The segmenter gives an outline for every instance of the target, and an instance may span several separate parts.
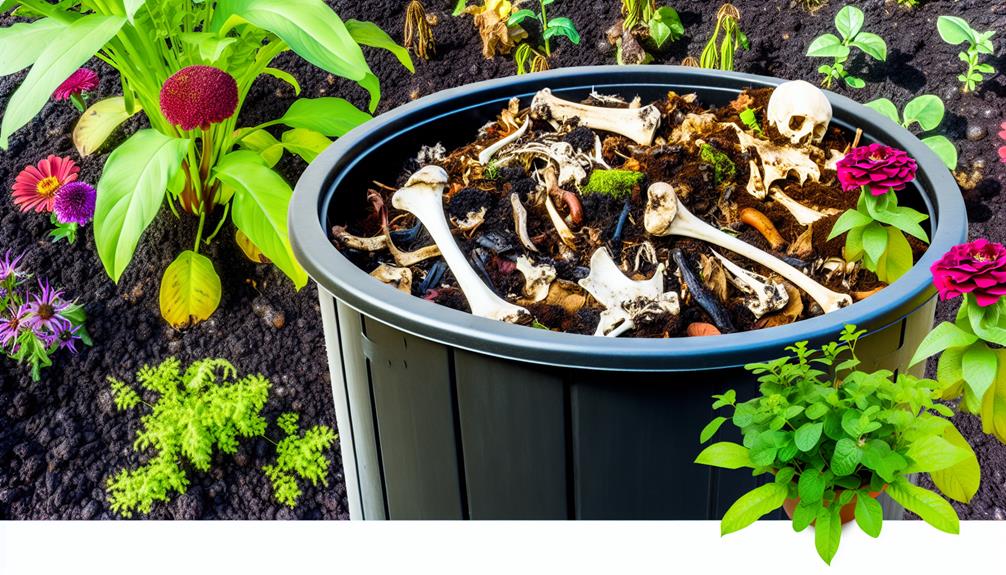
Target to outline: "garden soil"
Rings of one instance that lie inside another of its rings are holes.
[[[26,252],[25,264],[85,304],[95,345],[74,356],[61,353],[39,383],[8,362],[0,364],[0,519],[112,519],[104,487],[109,476],[146,460],[131,448],[140,423],[137,414],[116,411],[106,377],[131,381],[137,369],[175,355],[187,361],[208,356],[232,360],[241,373],[263,373],[274,383],[265,413],[271,423],[282,411],[299,411],[304,425],[336,425],[315,286],[298,291],[274,268],[248,262],[233,242],[234,229],[227,225],[206,252],[224,280],[221,307],[206,323],[180,332],[170,328],[159,318],[158,291],[160,275],[177,253],[192,246],[194,222],[163,209],[142,240],[134,260],[117,285],[107,278],[95,253],[93,235],[89,226],[73,246],[48,242],[48,218],[17,212],[7,193],[0,193],[0,251]],[[880,34],[889,42],[889,61],[880,64],[856,55],[848,65],[869,83],[864,90],[838,90],[862,102],[885,96],[901,106],[915,94],[936,93],[947,102],[948,113],[941,130],[958,144],[972,236],[1006,242],[1006,209],[1002,192],[1006,171],[997,156],[999,123],[1006,120],[1006,77],[994,76],[975,94],[961,94],[956,78],[962,65],[954,48],[939,41],[935,19],[943,13],[965,17],[977,30],[1006,29],[1006,2],[984,0],[932,0],[910,10],[890,0],[856,1],[866,14],[865,30]],[[260,438],[244,440],[236,455],[217,456],[209,473],[190,472],[188,493],[155,505],[148,517],[163,519],[340,519],[348,516],[340,458],[335,449],[329,486],[307,486],[299,506],[290,510],[275,501],[261,467],[275,458],[273,443]],[[436,20],[437,55],[429,62],[418,61],[413,76],[386,52],[364,49],[383,86],[379,113],[441,89],[515,73],[511,58],[484,59],[470,17],[451,18],[454,0],[428,0],[427,9]],[[833,0],[811,13],[788,0],[736,0],[752,48],[736,55],[738,71],[815,81],[818,61],[803,56],[812,38],[833,28],[833,17],[843,3]],[[49,103],[35,122],[12,137],[10,150],[0,153],[0,187],[8,189],[21,167],[53,153],[78,158],[69,136],[77,115],[70,105]],[[556,40],[552,67],[609,64],[615,59],[603,33],[617,18],[618,0],[557,0],[550,8],[554,16],[571,16],[583,37],[578,47]],[[979,419],[961,414],[954,421],[976,449],[984,473],[980,491],[970,506],[956,505],[963,519],[1006,519],[1006,447],[982,433]],[[671,0],[686,26],[686,36],[657,58],[658,63],[678,63],[686,55],[698,56],[713,27],[718,1]],[[277,63],[298,77],[305,97],[342,96],[363,107],[366,95],[360,87],[315,70],[287,53]],[[280,116],[294,99],[292,88],[270,76],[255,83],[239,125],[251,125]],[[400,40],[404,14],[404,0],[329,0],[343,19],[372,20]],[[96,183],[105,154],[81,160],[81,180]],[[109,70],[95,62],[103,77],[98,96],[116,94],[118,83]],[[0,102],[7,102],[24,73],[0,80]],[[293,184],[303,165],[288,158],[279,166]],[[997,36],[999,50],[988,62],[1006,71],[1006,44]],[[114,137],[120,141],[143,124],[135,119]],[[272,423],[266,434],[277,440],[280,431]],[[951,306],[940,306],[941,319],[952,315]]]

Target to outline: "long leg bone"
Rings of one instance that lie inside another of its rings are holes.
[[[526,309],[503,300],[481,281],[455,242],[450,230],[443,208],[443,191],[448,181],[448,174],[442,167],[430,165],[414,173],[403,187],[394,194],[392,202],[397,209],[411,212],[421,221],[438,247],[465,295],[473,314],[503,321],[514,322],[522,321],[530,316]]]
[[[610,108],[591,106],[563,100],[555,96],[546,88],[536,94],[531,105],[531,115],[539,119],[564,121],[577,118],[580,125],[593,129],[610,132],[624,136],[642,145],[651,145],[660,123],[661,112],[653,105],[637,108]]]
[[[637,319],[665,314],[676,315],[680,312],[680,307],[677,292],[664,292],[663,264],[659,264],[652,278],[642,281],[635,281],[624,275],[612,258],[607,249],[602,247],[596,250],[591,257],[589,276],[577,282],[607,309],[600,314],[600,321],[594,336],[616,337],[633,328]]]
[[[830,290],[783,261],[747,243],[737,239],[711,226],[689,212],[680,201],[671,185],[663,182],[658,182],[650,186],[648,193],[648,201],[644,217],[644,226],[648,233],[658,236],[677,235],[705,241],[729,250],[758,263],[770,269],[802,289],[813,299],[818,302],[825,312],[831,312],[851,304],[853,299],[847,294],[841,294]]]

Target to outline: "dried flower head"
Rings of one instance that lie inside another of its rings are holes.
[[[238,88],[235,79],[228,73],[215,67],[198,65],[186,67],[171,76],[164,84],[160,93],[161,111],[171,124],[178,126],[185,130],[200,128],[206,129],[211,125],[228,119],[235,113],[238,103]]]
[[[894,190],[900,190],[915,179],[918,164],[904,151],[879,144],[872,144],[852,149],[844,158],[837,163],[837,176],[844,190],[855,191],[868,186],[872,195],[879,196]]]
[[[12,188],[13,201],[22,211],[26,212],[33,209],[37,212],[52,212],[57,191],[63,186],[78,179],[79,169],[72,159],[51,155],[34,166],[27,166],[16,178]]]
[[[66,224],[73,223],[82,225],[90,222],[94,215],[96,199],[96,191],[94,187],[84,182],[75,181],[62,186],[56,194],[53,210],[59,222]]]
[[[994,305],[1006,294],[1006,248],[1002,244],[990,242],[984,239],[979,239],[954,247],[931,267],[935,286],[939,292],[940,298],[944,300],[954,298],[969,293],[973,294],[977,303],[983,307]]]
[[[56,88],[52,96],[53,100],[58,101],[65,101],[76,95],[94,90],[99,85],[99,78],[96,72],[87,68],[80,68]]]

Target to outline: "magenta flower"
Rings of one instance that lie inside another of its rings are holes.
[[[67,310],[71,304],[63,300],[61,291],[52,289],[48,282],[39,280],[40,293],[33,294],[25,305],[29,315],[22,325],[32,330],[40,337],[48,336],[72,328],[72,322],[61,314]]]
[[[58,87],[57,87],[52,96],[55,101],[63,101],[71,99],[71,97],[94,90],[99,85],[99,79],[97,73],[90,69],[86,68],[81,68],[76,71]]]
[[[90,222],[94,215],[96,196],[96,191],[94,187],[84,182],[75,181],[64,185],[57,191],[53,206],[53,210],[59,222],[66,224],[73,223],[82,225]]]
[[[10,277],[19,275],[20,273],[18,266],[25,254],[12,258],[10,250],[5,253],[4,259],[0,260],[0,283],[6,282]]]
[[[29,313],[26,306],[22,305],[12,311],[10,317],[6,317],[0,316],[0,347],[8,348],[13,351],[16,351],[18,338],[25,327],[24,324]]]
[[[973,294],[978,304],[983,307],[994,305],[1006,294],[1006,247],[998,243],[992,243],[984,239],[979,239],[969,243],[955,246],[931,267],[936,287],[942,300],[954,298],[969,293]]]
[[[844,191],[854,191],[868,186],[872,195],[879,196],[894,190],[900,190],[915,179],[917,168],[916,161],[908,156],[906,152],[878,144],[854,148],[841,160],[837,164],[837,174]]]
[[[212,125],[228,119],[235,113],[238,103],[238,87],[235,78],[223,70],[210,66],[189,66],[177,72],[166,80],[160,92],[160,104],[163,115],[172,125],[179,126],[184,130],[207,129]]]

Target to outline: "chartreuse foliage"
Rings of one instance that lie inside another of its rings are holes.
[[[984,79],[984,74],[994,74],[996,70],[992,65],[980,62],[982,55],[992,55],[996,50],[990,38],[995,34],[994,30],[982,32],[975,30],[964,19],[954,16],[940,16],[937,21],[938,32],[943,40],[952,45],[966,44],[965,50],[959,53],[959,58],[967,64],[967,70],[962,74],[958,76],[958,80],[963,83],[965,92],[973,92]]]
[[[239,130],[237,124],[243,103],[254,81],[265,74],[289,83],[299,95],[300,87],[293,75],[270,66],[278,55],[290,50],[325,72],[353,81],[369,93],[371,113],[379,102],[379,83],[365,59],[360,45],[388,49],[411,71],[409,53],[371,22],[344,21],[322,0],[64,0],[56,4],[42,0],[6,0],[0,6],[3,13],[17,6],[17,15],[27,18],[0,30],[0,76],[32,68],[7,103],[0,128],[0,148],[7,149],[10,136],[36,116],[58,85],[94,56],[119,72],[123,95],[94,103],[73,133],[80,153],[93,154],[118,125],[142,110],[151,126],[136,133],[110,155],[99,183],[95,220],[95,244],[107,274],[117,282],[131,261],[143,233],[166,202],[173,212],[185,211],[200,219],[192,253],[198,254],[232,214],[233,224],[300,288],[307,284],[307,274],[294,259],[286,230],[286,208],[293,190],[272,168],[286,150],[312,161],[330,142],[371,117],[344,99],[333,97],[297,100],[282,118]],[[162,114],[159,97],[164,82],[178,71],[194,64],[222,69],[238,82],[238,108],[230,118],[205,129],[184,130],[174,125]],[[182,290],[162,294],[161,303],[185,302],[187,293],[203,292],[205,302],[219,301],[220,282],[200,273],[173,276],[161,291]],[[161,310],[173,325],[182,326],[203,320],[216,308],[177,306]],[[288,127],[279,140],[264,130],[277,124]],[[185,267],[193,258],[186,251],[175,264]],[[209,274],[217,276],[210,261]]]
[[[853,262],[861,260],[867,269],[874,272],[882,282],[892,283],[909,271],[914,264],[913,250],[904,234],[907,233],[928,244],[928,236],[920,224],[929,217],[911,208],[898,206],[898,199],[893,191],[877,196],[872,195],[869,190],[862,190],[856,208],[846,211],[836,222],[829,236],[830,240],[847,233],[844,254],[847,261]]]
[[[792,355],[768,362],[745,366],[759,378],[759,396],[739,404],[734,390],[714,397],[713,409],[732,409],[732,415],[716,417],[700,434],[701,443],[709,442],[724,423],[731,422],[743,434],[743,445],[724,441],[710,445],[700,453],[695,462],[730,469],[751,468],[755,476],[772,472],[775,480],[742,496],[726,511],[720,527],[723,535],[742,529],[783,504],[785,500],[800,498],[793,515],[793,528],[799,532],[814,523],[816,548],[821,558],[830,563],[838,549],[841,535],[840,508],[854,502],[856,523],[869,535],[879,537],[883,513],[874,495],[884,489],[896,501],[941,531],[957,534],[960,522],[952,506],[936,493],[910,483],[908,474],[928,472],[936,485],[946,496],[965,503],[976,493],[981,475],[976,456],[948,419],[954,411],[937,401],[941,392],[937,382],[883,370],[870,373],[860,371],[855,349],[862,332],[849,325],[837,341],[813,350],[804,341],[786,349]]]
[[[822,85],[829,89],[835,80],[841,80],[849,87],[857,89],[865,87],[865,81],[857,76],[850,75],[845,67],[850,58],[853,46],[876,60],[885,61],[887,56],[886,42],[879,35],[863,31],[865,16],[862,10],[854,6],[847,5],[838,12],[835,19],[835,26],[841,37],[828,33],[814,39],[808,48],[807,56],[814,57],[833,58],[833,63],[820,66],[818,71],[823,74]]]
[[[942,100],[936,95],[926,94],[914,98],[905,105],[903,112],[899,113],[896,105],[890,99],[882,98],[864,104],[906,128],[910,128],[917,123],[923,133],[930,132],[938,128],[944,119],[945,111],[945,106]],[[919,138],[945,163],[949,170],[956,170],[958,162],[958,152],[955,146],[949,139],[942,135],[932,135]]]
[[[241,438],[263,437],[268,423],[260,414],[268,399],[270,383],[262,374],[238,378],[235,367],[221,358],[196,361],[183,371],[180,360],[172,358],[155,367],[144,366],[137,374],[139,386],[148,393],[158,395],[154,403],[146,403],[136,390],[123,382],[110,378],[114,401],[119,410],[131,410],[143,405],[151,411],[141,418],[143,426],[134,443],[135,449],[153,454],[146,464],[131,470],[122,470],[107,481],[108,495],[112,510],[128,518],[135,512],[148,513],[155,501],[167,501],[174,494],[184,493],[188,486],[187,470],[189,466],[200,472],[208,471],[215,451],[230,454],[236,452]],[[324,455],[337,436],[326,426],[315,426],[299,436],[297,426],[297,414],[288,413],[279,418],[279,426],[289,435],[277,445],[278,463],[263,468],[273,484],[277,500],[294,507],[301,493],[297,483],[298,478],[327,485],[328,462]]]
[[[700,56],[699,63],[700,67],[730,71],[734,70],[734,56],[736,51],[741,48],[746,50],[750,49],[750,43],[740,24],[741,15],[738,9],[731,4],[725,3],[719,9],[716,16],[716,25]],[[721,40],[719,32],[724,33]]]

